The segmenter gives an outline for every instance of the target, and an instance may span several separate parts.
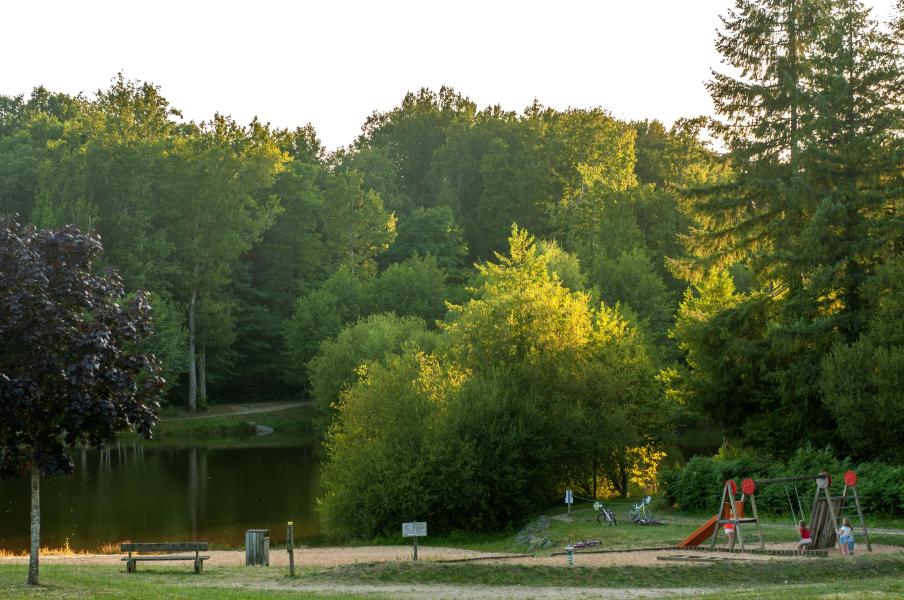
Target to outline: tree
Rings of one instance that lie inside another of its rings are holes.
[[[397,173],[401,188],[386,200],[399,199],[400,203],[411,203],[411,207],[430,206],[434,203],[427,190],[427,178],[432,165],[434,152],[444,143],[450,131],[471,121],[476,111],[476,104],[447,87],[442,87],[437,93],[425,88],[420,89],[417,93],[408,93],[399,106],[388,112],[372,114],[362,127],[363,131],[355,146],[361,149],[379,149]],[[378,191],[389,191],[388,187],[377,187]],[[388,162],[377,157],[382,163]]]
[[[902,80],[900,52],[868,17],[868,11],[856,0],[738,0],[717,40],[717,48],[739,77],[716,73],[708,86],[721,119],[714,126],[729,148],[730,180],[696,190],[686,205],[695,224],[684,239],[691,260],[672,262],[681,277],[697,282],[713,269],[722,270],[741,262],[753,276],[754,288],[745,300],[715,317],[710,342],[728,346],[709,350],[717,359],[704,379],[736,382],[739,388],[733,407],[745,406],[728,425],[780,454],[804,440],[825,444],[836,427],[823,409],[819,380],[822,359],[840,339],[850,344],[858,338],[866,318],[861,287],[872,271],[899,250],[901,237],[896,215],[900,198],[902,149],[900,89]]]
[[[897,433],[904,424],[904,333],[901,326],[904,321],[904,258],[900,255],[881,267],[864,285],[864,294],[870,314],[863,332],[857,340],[849,344],[839,340],[821,363],[820,387],[823,393],[824,404],[837,421],[839,434],[846,444],[859,456],[899,461],[904,455]]]
[[[284,336],[284,362],[283,375],[288,383],[302,386],[308,383],[307,364],[317,353],[322,341],[338,334],[344,325],[355,320],[364,314],[368,293],[368,281],[361,278],[346,267],[342,267],[321,286],[297,299],[292,317],[285,323]]]
[[[423,319],[411,316],[399,316],[384,313],[371,315],[343,328],[339,334],[322,342],[317,354],[307,366],[311,384],[311,397],[325,424],[329,423],[334,414],[341,391],[354,383],[357,378],[357,368],[366,363],[383,361],[387,355],[398,353],[409,347],[425,352],[433,352],[437,344],[437,333],[428,331]]]
[[[169,241],[175,248],[172,258],[172,267],[175,272],[174,296],[188,308],[188,407],[194,411],[197,406],[198,378],[198,355],[205,356],[205,346],[198,346],[198,303],[215,298],[225,287],[238,260],[273,222],[279,210],[278,199],[269,192],[288,157],[279,148],[268,128],[254,121],[249,127],[241,127],[229,118],[218,115],[209,123],[189,127],[189,133],[176,139],[166,159],[160,221]]]
[[[393,264],[372,281],[367,292],[369,299],[366,306],[368,313],[393,312],[398,315],[410,315],[419,317],[432,326],[435,322],[446,314],[445,302],[448,298],[447,275],[433,256],[420,257],[416,255],[401,262]]]
[[[381,253],[386,250],[396,237],[396,216],[385,211],[380,196],[372,190],[364,189],[362,175],[356,171],[336,173],[330,180],[324,193],[324,208],[320,217],[326,261],[335,268],[343,266],[354,272],[361,270],[371,272],[375,269],[374,259]]]
[[[351,382],[339,395],[338,412],[327,433],[322,511],[325,527],[332,533],[369,537],[392,530],[400,518],[428,519],[442,532],[454,529],[489,530],[519,522],[574,483],[627,495],[631,484],[645,483],[663,454],[656,449],[666,436],[669,414],[645,340],[614,308],[592,308],[588,293],[568,290],[548,267],[555,252],[540,253],[532,236],[513,226],[509,252],[482,266],[472,299],[454,308],[433,353],[427,354],[422,346],[401,344],[401,351],[379,354],[384,348],[399,348],[398,336],[368,338],[372,328],[354,327],[322,346],[324,356],[356,356],[352,347],[375,348],[375,358],[356,366],[344,357],[346,377],[326,371],[330,398],[340,382]],[[315,359],[317,370],[326,365]]]
[[[464,259],[467,254],[467,245],[463,240],[463,230],[457,225],[452,209],[446,205],[430,208],[418,208],[400,219],[398,226],[398,235],[394,241],[380,257],[380,261],[384,268],[395,262],[399,262],[417,254],[421,256],[429,254],[436,258],[438,265],[451,274],[462,268]]]
[[[0,340],[0,415],[0,476],[9,477],[30,471],[31,483],[31,547],[28,584],[39,584],[40,511],[40,475],[71,472],[74,468],[66,449],[80,443],[98,447],[115,439],[117,432],[132,429],[149,438],[156,419],[159,395],[163,385],[154,356],[133,353],[134,346],[151,334],[150,306],[145,292],[138,292],[130,301],[124,302],[124,289],[118,274],[94,275],[92,265],[103,248],[99,238],[70,226],[56,231],[38,231],[5,219],[0,226]]]

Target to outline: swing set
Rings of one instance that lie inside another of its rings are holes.
[[[737,483],[731,479],[724,482],[723,491],[718,513],[680,543],[680,547],[698,546],[708,539],[710,550],[715,548],[719,535],[719,531],[726,526],[735,533],[729,539],[729,546],[732,550],[736,541],[743,552],[746,548],[741,526],[753,525],[759,548],[765,549],[756,503],[756,493],[767,485],[784,484],[786,497],[796,528],[798,519],[806,522],[797,483],[805,481],[815,481],[816,487],[809,520],[812,541],[808,548],[814,550],[834,547],[838,528],[844,518],[856,515],[859,519],[868,551],[872,551],[869,535],[856,488],[857,474],[849,469],[844,475],[844,487],[841,496],[830,495],[831,476],[824,471],[814,475],[761,479],[744,478],[739,497]],[[793,484],[797,506],[796,510],[787,484]],[[745,509],[749,504],[750,516],[745,516]]]

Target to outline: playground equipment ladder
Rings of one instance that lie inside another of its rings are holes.
[[[760,529],[757,509],[754,495],[743,493],[740,501],[736,501],[737,485],[734,480],[727,480],[723,487],[723,495],[719,507],[720,518],[716,521],[716,525],[710,543],[710,548],[714,550],[720,530],[724,524],[730,523],[734,524],[735,537],[742,550],[746,550],[740,524],[754,524],[760,549],[766,549]],[[752,513],[752,517],[740,517],[739,504],[744,503],[749,496]],[[721,518],[726,501],[731,507],[731,514],[735,518]],[[733,549],[735,539],[731,539],[729,548]]]

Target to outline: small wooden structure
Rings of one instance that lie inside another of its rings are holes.
[[[245,531],[245,549],[246,553],[245,564],[247,566],[252,565],[269,566],[269,555],[270,529],[250,529]]]
[[[208,560],[210,556],[201,556],[200,552],[208,552],[208,542],[178,542],[176,543],[121,543],[121,552],[127,552],[128,556],[121,559],[127,563],[127,572],[132,573],[136,571],[137,561],[162,561],[189,560],[194,562],[194,572],[199,575],[203,569],[203,561]],[[194,552],[194,555],[176,555],[172,553],[183,553],[185,552]],[[146,555],[132,555],[140,552],[153,553]]]

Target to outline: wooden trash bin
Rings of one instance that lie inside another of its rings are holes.
[[[245,546],[246,554],[245,565],[269,566],[269,529],[250,529],[245,531]]]

